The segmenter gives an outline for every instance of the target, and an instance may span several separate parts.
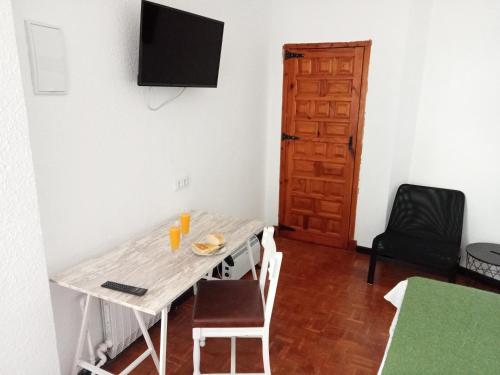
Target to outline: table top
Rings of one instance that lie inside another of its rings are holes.
[[[170,250],[169,228],[179,217],[171,218],[150,232],[137,239],[128,241],[102,256],[88,260],[65,271],[51,276],[50,280],[56,284],[146,313],[156,315],[221,262],[226,257],[234,252],[252,236],[262,231],[265,223],[255,220],[243,220],[194,210],[191,214],[191,224],[190,233],[182,239],[180,248],[176,251]],[[222,232],[226,240],[226,251],[222,254],[211,256],[198,256],[191,251],[191,243],[202,240],[209,232]],[[101,287],[106,280],[145,288],[149,291],[141,297],[115,291]]]
[[[482,262],[488,263],[494,265],[500,266],[500,245],[491,243],[472,243],[474,244],[469,244],[466,248],[467,253],[471,256],[477,259]]]

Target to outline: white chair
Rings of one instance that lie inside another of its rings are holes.
[[[274,227],[264,228],[262,243],[264,251],[259,280],[225,280],[214,282],[200,282],[193,309],[193,338],[194,342],[193,359],[194,375],[200,375],[200,346],[204,346],[205,338],[231,338],[231,372],[226,374],[236,375],[236,338],[261,338],[262,344],[264,371],[263,375],[271,375],[269,352],[269,329],[282,260],[282,253],[276,251],[276,247],[273,237]],[[265,295],[266,277],[270,280],[266,299]]]

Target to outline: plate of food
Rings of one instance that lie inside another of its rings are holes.
[[[204,256],[209,256],[223,253],[226,250],[223,250],[225,246],[225,239],[222,233],[209,233],[202,241],[194,242],[191,247],[192,251],[197,255]]]

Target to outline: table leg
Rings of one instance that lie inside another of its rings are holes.
[[[161,313],[161,324],[160,347],[160,356],[159,363],[160,367],[159,371],[159,375],[166,375],[167,353],[167,338],[168,316],[168,307],[165,307]]]
[[[148,347],[151,351],[151,355],[154,363],[158,372],[160,371],[159,362],[159,360],[153,344],[150,337],[142,316],[140,312],[136,310],[133,310],[144,338]]]
[[[87,294],[83,310],[83,314],[77,346],[75,356],[72,372],[72,375],[77,375],[78,373],[79,363],[83,348],[85,340],[87,336],[88,322],[88,314],[90,302],[92,297]]]
[[[246,243],[247,249],[248,254],[251,266],[251,269],[254,281],[255,280],[257,280],[257,275],[255,267],[255,263],[253,257],[251,245],[250,240],[249,238]]]

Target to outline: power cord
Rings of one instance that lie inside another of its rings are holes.
[[[174,96],[173,97],[166,100],[159,105],[155,107],[153,107],[150,103],[150,99],[153,87],[149,87],[147,102],[147,107],[152,111],[157,111],[166,105],[172,102],[179,97],[185,92],[186,88],[187,87],[182,87],[180,91]]]

